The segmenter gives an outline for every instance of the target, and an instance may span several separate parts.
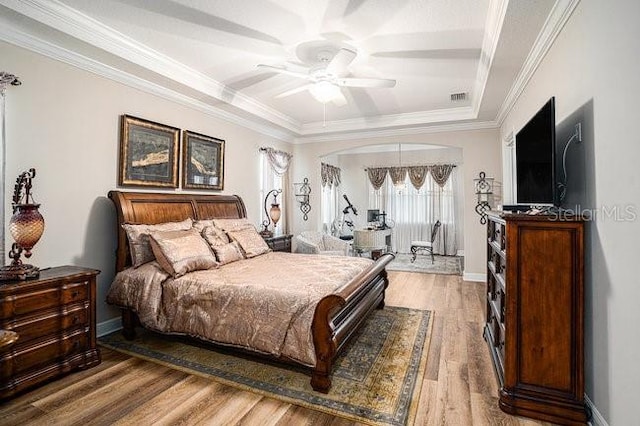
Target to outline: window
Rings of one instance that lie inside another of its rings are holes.
[[[286,224],[286,208],[285,203],[286,181],[286,172],[281,175],[276,173],[270,163],[266,152],[261,152],[261,177],[259,206],[261,206],[260,218],[262,223],[268,220],[270,224],[270,219],[264,210],[265,201],[265,197],[272,189],[282,189],[282,193],[277,196],[277,201],[282,211],[281,218],[274,229],[271,229],[271,224],[269,229],[273,231],[274,235],[281,235],[285,233],[287,229]],[[267,201],[267,213],[273,200],[273,193]]]
[[[402,253],[408,253],[412,240],[429,240],[432,226],[438,219],[443,223],[435,243],[435,253],[450,255],[456,255],[456,248],[455,200],[453,188],[455,187],[455,170],[442,188],[437,184],[429,173],[422,187],[418,190],[413,186],[407,176],[405,180],[405,188],[400,191],[395,188],[387,175],[380,190],[375,190],[369,182],[369,209],[379,209],[387,214],[386,219],[388,223],[393,226],[392,239],[392,246],[394,251]]]

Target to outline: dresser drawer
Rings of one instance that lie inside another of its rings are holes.
[[[16,349],[29,344],[33,341],[54,334],[58,334],[62,331],[78,327],[88,327],[90,316],[88,303],[79,303],[81,304],[67,305],[63,306],[56,310],[41,311],[36,315],[23,316],[13,320],[8,320],[0,323],[1,328],[13,331],[19,334],[19,339],[16,345]]]
[[[77,331],[65,334],[59,337],[43,341],[30,346],[14,349],[0,357],[0,379],[4,380],[15,375],[24,373],[30,370],[39,368],[63,359],[74,354],[80,353],[88,348],[89,338],[87,330],[77,330]]]
[[[0,320],[36,312],[38,311],[87,300],[88,298],[88,281],[67,283],[60,286],[44,288],[40,290],[28,293],[21,294],[19,293],[6,297],[2,302],[0,314]]]

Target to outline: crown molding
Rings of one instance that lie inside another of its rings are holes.
[[[353,119],[330,121],[325,123],[319,122],[304,124],[300,133],[301,137],[331,133],[348,132],[364,130],[369,131],[377,129],[385,129],[390,127],[394,127],[422,125],[426,123],[434,123],[461,120],[468,120],[477,118],[470,107],[459,107],[439,110],[423,111],[400,114],[393,114],[375,117],[366,117]]]
[[[30,18],[129,61],[215,98],[293,132],[299,133],[300,123],[292,118],[253,99],[147,46],[56,0],[1,0],[3,5]]]
[[[580,0],[557,0],[554,5],[531,49],[523,65],[498,112],[495,119],[501,126],[509,113],[512,109],[540,64],[553,44],[556,38],[566,24]]]
[[[207,114],[241,126],[265,135],[288,142],[293,142],[294,133],[281,130],[272,126],[263,125],[215,107],[177,92],[84,56],[39,38],[23,32],[5,21],[0,27],[0,40],[34,52],[109,79],[180,104]]]
[[[320,142],[339,141],[387,137],[399,137],[423,134],[448,132],[480,130],[489,129],[499,129],[498,123],[494,121],[485,121],[483,122],[472,122],[425,126],[418,127],[374,130],[369,130],[346,133],[323,134],[299,137],[295,139],[294,144],[304,144]]]
[[[474,118],[477,118],[488,80],[491,67],[500,38],[500,34],[505,20],[509,0],[491,0],[487,14],[484,37],[482,45],[480,61],[476,76],[476,83],[473,90],[472,101],[472,109],[474,114]]]

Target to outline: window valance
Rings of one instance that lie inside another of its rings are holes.
[[[341,169],[335,166],[325,163],[321,163],[321,176],[322,186],[334,186],[332,185],[338,186],[341,182]]]
[[[284,175],[287,171],[290,165],[290,161],[292,157],[292,155],[286,152],[282,151],[269,147],[263,147],[258,150],[265,153],[269,163],[275,173],[279,176]]]
[[[404,181],[408,173],[408,176],[413,186],[419,190],[423,185],[429,172],[436,183],[442,188],[448,180],[455,165],[453,164],[437,164],[435,165],[427,165],[396,167],[370,167],[366,169],[369,180],[375,190],[379,190],[383,184],[385,179],[388,174],[394,185]]]

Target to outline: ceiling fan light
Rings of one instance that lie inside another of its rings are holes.
[[[331,102],[333,100],[341,94],[340,89],[337,85],[327,81],[319,81],[309,88],[309,91],[311,94],[318,102],[325,103]]]

